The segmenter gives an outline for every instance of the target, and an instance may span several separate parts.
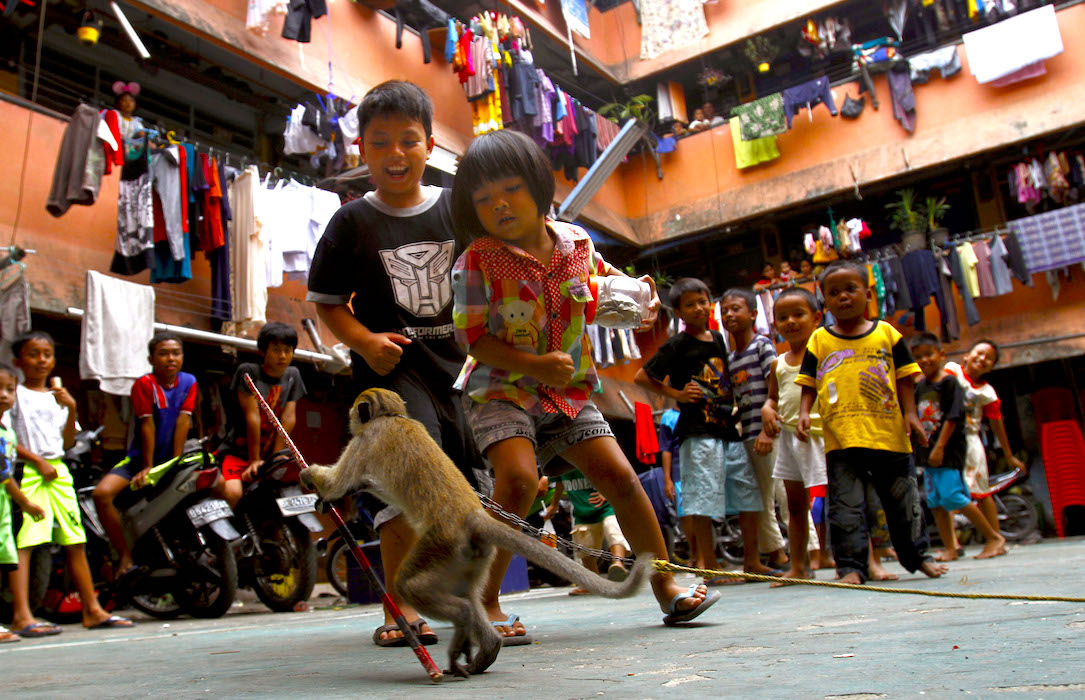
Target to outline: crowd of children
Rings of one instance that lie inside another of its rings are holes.
[[[392,80],[370,90],[359,107],[361,149],[376,190],[338,210],[315,252],[307,296],[330,331],[352,349],[355,389],[381,385],[393,389],[474,484],[489,489],[504,510],[524,517],[539,489],[540,470],[573,499],[577,541],[597,547],[604,537],[613,554],[663,555],[667,550],[652,504],[592,396],[601,387],[584,328],[594,319],[599,277],[625,274],[601,258],[584,229],[548,218],[555,187],[549,161],[533,140],[512,130],[476,137],[462,158],[451,191],[421,186],[425,162],[434,145],[431,101],[419,87]],[[986,485],[986,457],[977,435],[981,419],[989,419],[1014,467],[994,390],[981,379],[998,362],[997,346],[985,340],[969,350],[962,365],[947,362],[936,337],[920,334],[908,344],[890,324],[866,318],[870,292],[864,270],[846,261],[832,264],[819,278],[832,325],[822,325],[823,310],[809,291],[790,287],[775,298],[775,330],[789,345],[785,355],[755,330],[756,296],[747,289],[726,290],[720,307],[725,335],[711,328],[710,288],[699,279],[680,279],[670,288],[669,303],[684,326],[637,372],[636,383],[678,403],[664,418],[664,492],[675,501],[695,565],[718,570],[713,521],[737,513],[745,552],[744,571],[794,579],[810,577],[815,568],[836,568],[843,581],[858,583],[881,573],[870,547],[875,518],[884,518],[899,561],[906,569],[937,578],[947,569],[927,554],[916,474],[924,466],[929,500],[945,544],[940,560],[959,556],[949,513],[960,509],[988,537],[981,558],[1006,552],[987,507],[971,501]],[[14,370],[0,366],[0,445],[5,493],[0,495],[0,566],[11,570],[17,636],[56,634],[60,629],[33,619],[26,604],[28,548],[54,540],[64,545],[83,600],[86,627],[132,625],[96,605],[71,478],[60,458],[76,432],[75,401],[63,387],[46,384],[55,364],[52,338],[34,331],[15,340],[13,351],[25,379],[17,388]],[[112,499],[122,488],[142,482],[151,466],[182,454],[195,401],[196,380],[184,371],[181,338],[161,333],[148,346],[152,371],[132,389],[137,424],[127,457],[100,482],[94,497],[118,556],[117,578],[135,570]],[[233,505],[262,463],[281,446],[241,379],[249,374],[289,431],[304,384],[291,362],[298,336],[288,325],[271,323],[259,335],[263,365],[243,364],[230,384],[238,403],[218,489]],[[667,572],[651,575],[652,591],[668,625],[692,621],[720,598],[707,588],[733,580],[723,576],[684,586]],[[437,636],[395,592],[395,574],[415,535],[400,513],[386,507],[376,518],[386,579],[407,620],[426,644]],[[497,599],[510,555],[501,552],[494,561],[483,599],[486,613],[509,645],[529,642],[525,625]],[[379,647],[406,643],[390,617],[372,635]],[[766,267],[757,288],[810,272]],[[25,513],[17,541],[11,542],[8,498]],[[8,476],[13,450],[26,465],[20,485]],[[776,517],[778,499],[791,536],[787,550]],[[644,324],[652,326],[661,301],[655,296]],[[607,574],[620,579],[626,570],[615,561]]]

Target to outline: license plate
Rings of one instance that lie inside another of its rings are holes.
[[[317,494],[305,494],[301,495],[283,497],[275,499],[283,516],[292,516],[315,511],[315,505],[318,498]]]
[[[226,501],[218,499],[210,499],[197,504],[187,509],[187,514],[191,522],[198,528],[220,519],[232,516],[232,510]]]

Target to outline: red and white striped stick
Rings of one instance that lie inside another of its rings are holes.
[[[337,509],[329,504],[328,511],[359,565],[366,574],[371,584],[378,592],[384,606],[389,611],[432,681],[436,683],[443,679],[442,673],[405,619],[397,604],[389,595],[382,582]],[[260,393],[249,375],[245,375],[244,379],[249,389],[257,399],[264,414],[283,438],[298,464],[304,469],[308,469],[308,464],[265,400]]]

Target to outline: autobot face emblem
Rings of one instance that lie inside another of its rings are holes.
[[[449,271],[453,261],[454,241],[440,242],[426,242],[405,245],[395,249],[380,251],[381,260],[391,281],[397,303],[416,317],[435,317],[450,302],[452,295]]]

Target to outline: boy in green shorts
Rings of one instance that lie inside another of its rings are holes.
[[[62,459],[65,449],[73,444],[77,428],[75,400],[56,378],[51,386],[46,384],[56,363],[53,338],[43,331],[29,331],[16,337],[11,344],[16,366],[23,371],[25,381],[16,388],[16,402],[11,411],[11,423],[17,437],[17,455],[25,464],[21,487],[27,498],[42,508],[46,517],[36,521],[25,518],[17,537],[19,568],[13,588],[20,595],[26,595],[29,588],[29,566],[33,547],[54,542],[54,522],[57,526],[56,542],[65,547],[68,566],[82,603],[83,626],[87,628],[131,627],[135,623],[105,611],[98,602],[84,547],[86,538],[71,474]],[[33,637],[59,633],[58,627],[35,621],[27,608],[13,614],[12,627],[20,636]]]
[[[13,479],[13,466],[16,453],[16,437],[9,428],[0,423],[0,484],[5,488],[0,491],[0,572],[10,577],[12,590],[17,573],[18,557],[12,530],[10,502],[14,501],[21,509],[24,517],[40,520],[45,517],[44,510],[27,499]],[[6,364],[0,364],[0,420],[15,403],[17,376],[15,370]],[[0,626],[0,643],[18,642],[22,638]],[[13,596],[13,606],[17,612],[27,610],[28,602],[25,596]]]

